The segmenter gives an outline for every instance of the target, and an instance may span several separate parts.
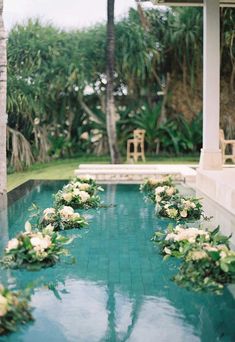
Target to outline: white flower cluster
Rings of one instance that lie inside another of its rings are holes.
[[[167,234],[165,239],[166,241],[170,240],[175,241],[187,241],[190,243],[195,243],[198,236],[204,236],[206,240],[209,240],[210,238],[210,234],[207,232],[201,229],[195,228],[185,228],[179,225],[175,227],[174,232],[170,233]]]
[[[7,313],[8,309],[8,302],[6,297],[4,297],[1,293],[0,296],[0,317],[2,317]]]
[[[80,214],[79,213],[75,213],[73,208],[69,206],[63,206],[59,211],[60,216],[62,220],[68,220],[80,218]]]
[[[73,220],[81,217],[79,213],[75,213],[73,208],[69,206],[63,206],[58,212],[62,220]],[[43,219],[46,221],[53,221],[53,220],[55,217],[56,213],[56,209],[54,208],[48,208],[43,211]]]
[[[174,186],[170,186],[164,185],[166,186],[160,186],[156,187],[155,192],[155,197],[156,203],[160,203],[164,198],[166,196],[170,197],[174,195],[177,191],[175,187]]]
[[[171,208],[172,204],[170,203],[166,203],[164,206],[164,208],[168,216],[168,217],[173,219],[177,217],[178,215],[182,218],[186,218],[188,217],[188,213],[190,209],[195,209],[196,207],[196,205],[192,200],[188,199],[181,198],[179,204],[177,203],[176,202],[177,208]]]
[[[52,243],[51,240],[51,236],[46,234],[42,234],[41,232],[25,232],[24,235],[28,235],[29,239],[30,237],[30,242],[35,252],[39,254],[43,252],[50,247]],[[5,250],[8,252],[12,250],[17,249],[22,245],[22,242],[17,239],[18,238],[14,238],[10,240],[9,240]]]
[[[79,197],[81,202],[84,203],[85,203],[90,199],[90,195],[87,191],[90,187],[90,185],[86,183],[79,183],[79,189],[76,185],[78,182],[73,185],[75,186],[68,185],[70,186],[69,191],[65,191],[62,195],[62,199],[63,198],[65,202],[70,203],[74,198]]]

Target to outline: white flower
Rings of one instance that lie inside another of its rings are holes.
[[[173,240],[174,242],[175,238],[176,240],[177,234],[172,233],[168,233],[166,236],[165,240],[168,241],[169,240]]]
[[[30,222],[28,221],[26,221],[25,224],[25,232],[30,233],[32,231],[32,227]]]
[[[64,206],[63,208],[59,210],[59,213],[62,218],[67,219],[71,218],[74,214],[74,209],[72,207],[68,206]]]
[[[200,229],[194,228],[184,228],[178,225],[175,229],[174,232],[175,233],[171,233],[167,234],[166,238],[164,239],[168,240],[179,241],[183,241],[185,240],[191,243],[195,243],[198,236],[204,236],[206,240],[209,240],[209,236],[208,232],[205,231]]]
[[[39,125],[40,121],[40,119],[36,117],[34,120],[34,124],[37,125]]]
[[[7,298],[3,296],[0,293],[0,317],[2,317],[6,314],[8,309],[8,305]]]
[[[79,175],[79,178],[83,180],[88,181],[92,179],[95,179],[95,177],[91,175]]]
[[[81,183],[79,187],[80,190],[85,191],[89,190],[90,186],[88,183]]]
[[[69,201],[70,203],[73,197],[73,194],[70,192],[66,193],[65,192],[62,196],[65,201],[69,203]]]
[[[160,181],[156,179],[152,178],[150,178],[145,182],[147,183],[154,186],[155,185],[159,183],[160,183]]]
[[[79,213],[74,213],[73,216],[74,219],[79,218],[81,217]]]
[[[12,238],[14,239],[9,240],[6,248],[6,251],[9,251],[13,249],[17,249],[19,245],[19,242],[17,238]]]
[[[56,212],[55,208],[48,208],[43,211],[44,217],[44,219],[47,220],[51,218],[51,216],[53,216]]]
[[[176,191],[174,187],[169,187],[166,189],[166,193],[168,196],[172,196],[175,192]]]
[[[160,203],[162,201],[162,197],[158,195],[156,195],[155,198],[157,203]]]
[[[74,193],[75,195],[80,197],[82,203],[83,203],[87,202],[90,198],[90,195],[85,191],[81,191],[78,189],[74,189]]]
[[[155,189],[155,194],[159,194],[164,192],[165,191],[165,187],[164,186],[160,186]]]
[[[47,225],[43,230],[44,233],[45,231],[45,233],[50,235],[51,234],[53,233],[54,229],[53,225],[51,224]]]
[[[50,236],[46,235],[47,236],[43,237],[38,234],[40,236],[35,236],[30,239],[30,241],[32,245],[33,246],[35,251],[39,252],[43,252],[43,251],[51,246],[51,240]]]
[[[196,261],[199,260],[203,259],[208,258],[208,256],[206,252],[204,251],[191,251],[189,255],[189,259]]]
[[[176,218],[178,214],[178,210],[174,208],[167,208],[166,211],[167,215],[171,218]]]
[[[180,212],[180,216],[184,218],[186,218],[188,214],[186,210],[183,210]]]

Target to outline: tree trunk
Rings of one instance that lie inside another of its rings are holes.
[[[107,0],[107,76],[106,99],[106,124],[108,137],[109,147],[111,157],[111,161],[114,165],[120,162],[120,156],[117,143],[116,122],[116,116],[114,96],[113,91],[114,93],[114,74],[115,52],[115,43],[114,20],[114,4],[115,0]]]
[[[6,45],[6,36],[4,28],[3,19],[2,14],[3,16],[3,0],[0,0],[0,194],[7,192],[7,188],[6,165],[6,125],[7,121],[6,108],[6,100],[7,78],[7,73],[6,68],[7,68]]]

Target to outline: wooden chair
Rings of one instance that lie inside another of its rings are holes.
[[[144,146],[144,142],[145,130],[141,129],[137,129],[133,131],[133,137],[132,139],[128,139],[127,144],[127,161],[131,161],[132,158],[135,162],[137,162],[139,157],[145,162]]]
[[[235,140],[226,140],[225,138],[223,129],[220,129],[220,146],[222,153],[222,157],[223,163],[226,163],[226,160],[231,159],[235,164]],[[230,149],[231,154],[226,154],[226,150]]]

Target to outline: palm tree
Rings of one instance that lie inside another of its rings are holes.
[[[111,161],[114,165],[120,162],[120,156],[117,143],[116,122],[116,114],[114,96],[114,75],[115,53],[115,48],[114,15],[114,6],[115,0],[107,0],[107,76],[106,99],[106,121],[108,137],[110,153],[111,157]]]
[[[3,15],[3,0],[0,0],[0,140],[0,194],[4,194],[7,190],[6,183],[6,120],[6,93],[7,85],[6,80],[7,76],[6,71],[7,64],[6,49],[6,36],[4,28],[2,13]]]

